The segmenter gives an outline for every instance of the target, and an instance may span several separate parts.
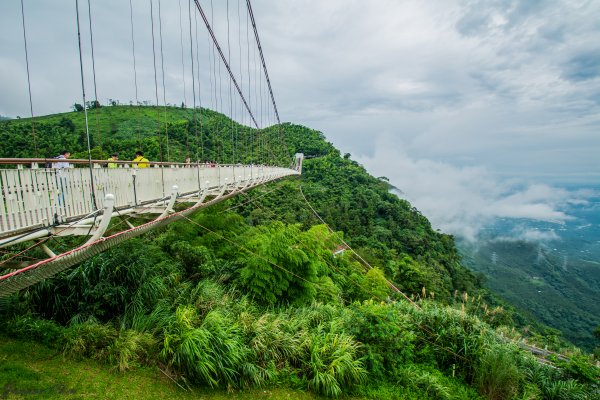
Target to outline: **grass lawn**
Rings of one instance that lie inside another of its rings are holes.
[[[77,361],[66,358],[60,353],[34,342],[18,341],[0,336],[0,399],[141,399],[205,399],[209,400],[234,399],[323,399],[312,394],[283,388],[268,388],[229,392],[221,390],[196,389],[192,392],[183,390],[155,368],[139,368],[123,373],[115,372],[109,367],[92,360]]]

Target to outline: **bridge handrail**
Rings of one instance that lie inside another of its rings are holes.
[[[130,165],[143,163],[153,166],[178,166],[182,167],[191,166],[208,166],[231,167],[235,167],[248,166],[244,164],[222,164],[214,162],[192,162],[188,163],[182,162],[168,162],[150,161],[146,162],[123,160],[91,160],[92,164],[105,165],[111,163],[119,165]],[[42,158],[0,158],[0,165],[23,165],[38,164],[63,163],[89,165],[90,160],[86,159],[72,159]],[[278,167],[274,165],[258,164],[252,164],[249,166],[260,167]]]

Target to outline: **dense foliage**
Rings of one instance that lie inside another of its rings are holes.
[[[481,240],[476,244],[462,243],[461,246],[467,256],[463,261],[471,268],[486,274],[489,278],[488,284],[492,289],[517,306],[534,314],[537,319],[559,330],[568,339],[579,346],[591,351],[598,343],[593,334],[593,329],[600,324],[600,303],[598,299],[600,292],[600,269],[593,255],[588,255],[585,260],[570,261],[567,269],[564,258],[555,256],[551,250],[542,248],[539,244],[522,241]],[[569,239],[561,239],[561,246],[570,247]],[[493,263],[492,253],[503,262]]]
[[[279,162],[275,154],[302,152],[315,158],[306,159],[302,176],[264,186],[200,212],[190,218],[119,245],[67,271],[0,302],[2,334],[39,341],[72,357],[95,357],[123,371],[140,364],[157,365],[182,384],[232,388],[274,385],[310,390],[333,398],[347,393],[368,398],[431,399],[589,399],[598,394],[598,371],[584,354],[556,362],[556,367],[542,364],[516,346],[511,312],[487,305],[488,294],[480,289],[480,280],[461,265],[452,237],[433,230],[426,218],[405,201],[389,193],[389,183],[372,177],[357,163],[339,153],[320,133],[297,125],[285,124],[286,141],[274,140],[262,156]],[[104,133],[99,153],[132,151],[136,146],[136,129],[143,129],[144,149],[154,159],[159,148],[156,108],[104,107],[96,111],[104,126],[115,126]],[[83,152],[81,112],[39,119],[38,132],[50,155],[64,147]],[[0,124],[0,136],[9,143],[6,156],[32,156],[29,121],[11,121]],[[182,135],[170,137],[171,156],[186,155],[194,128],[193,115],[189,110],[169,109],[169,118],[180,121]],[[221,118],[221,147],[233,151],[234,143],[225,127],[236,126],[215,113],[202,109],[203,127],[214,127]],[[391,289],[390,280],[413,300],[409,301]],[[264,129],[262,135],[277,138],[279,128]],[[219,152],[206,141],[204,151],[219,157]],[[311,205],[328,225],[312,211]]]

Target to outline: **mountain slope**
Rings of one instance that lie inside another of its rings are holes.
[[[521,338],[514,328],[510,311],[486,304],[487,292],[481,290],[479,279],[462,266],[452,237],[433,231],[427,219],[408,203],[389,193],[389,183],[369,175],[362,166],[339,153],[319,132],[293,124],[284,124],[285,142],[276,126],[258,132],[239,126],[218,113],[201,110],[202,134],[197,136],[193,113],[189,110],[166,109],[170,157],[200,152],[219,161],[288,163],[296,151],[315,157],[307,159],[301,176],[260,187],[139,238],[132,239],[90,259],[80,265],[0,302],[1,334],[28,338],[45,344],[70,357],[92,357],[123,371],[141,365],[160,366],[180,383],[195,386],[231,388],[285,386],[336,397],[345,394],[377,399],[468,398],[531,398],[547,396],[554,391],[590,399],[597,372],[580,356],[561,368],[544,367],[509,341]],[[162,136],[161,109],[138,107],[109,107],[95,111],[107,131],[94,150],[100,158],[115,150],[128,155],[134,145],[143,147],[152,160],[165,154],[167,137]],[[49,146],[44,152],[65,147],[84,154],[83,114],[73,113],[39,118],[38,139]],[[5,148],[5,156],[32,156],[30,121],[0,122],[0,137],[13,147]],[[391,290],[387,280],[392,279],[413,300],[409,301]],[[42,251],[35,249],[26,256],[39,257]],[[311,205],[332,230],[312,212]],[[352,253],[344,241],[361,255]]]

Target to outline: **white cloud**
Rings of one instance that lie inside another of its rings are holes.
[[[572,218],[560,209],[569,202],[580,199],[581,193],[576,193],[542,184],[524,184],[515,180],[509,181],[499,179],[484,168],[478,167],[456,167],[444,162],[412,158],[403,152],[379,142],[372,157],[358,157],[356,160],[377,176],[387,176],[392,184],[399,188],[402,192],[401,196],[405,197],[431,221],[434,228],[472,240],[476,239],[480,230],[497,218],[524,218],[551,222],[561,224]],[[512,236],[533,240],[548,240],[556,237],[551,232],[521,231]]]
[[[390,147],[403,149],[413,160],[434,160],[462,171],[464,165],[478,165],[496,176],[534,178],[547,182],[588,182],[600,180],[600,165],[597,161],[600,143],[600,69],[597,45],[600,40],[600,2],[561,0],[551,2],[438,0],[428,1],[291,0],[287,1],[253,0],[253,7],[281,119],[323,131],[339,148],[360,158],[373,156],[376,142],[385,139]],[[26,5],[35,114],[62,112],[81,98],[73,1],[58,0],[50,4]],[[94,33],[99,97],[104,102],[108,97],[127,102],[134,97],[128,2],[109,0],[93,3]],[[9,39],[0,42],[0,115],[29,115],[20,20],[19,2],[0,2],[0,37]],[[167,102],[180,104],[184,98],[178,2],[162,2]],[[153,63],[148,1],[134,0],[137,63],[140,100],[154,100]],[[225,112],[213,98],[215,83],[211,81],[211,54],[205,29],[199,18],[201,92],[202,104]],[[232,39],[246,32],[237,28],[237,6],[244,0],[214,3],[214,30],[227,53],[225,5],[231,5]],[[182,1],[184,8],[183,46],[187,104],[191,104],[191,84],[186,1]],[[85,1],[81,11],[87,89],[92,90]],[[237,74],[239,54],[233,50],[232,63]],[[210,2],[202,0],[202,4],[211,20]]]

